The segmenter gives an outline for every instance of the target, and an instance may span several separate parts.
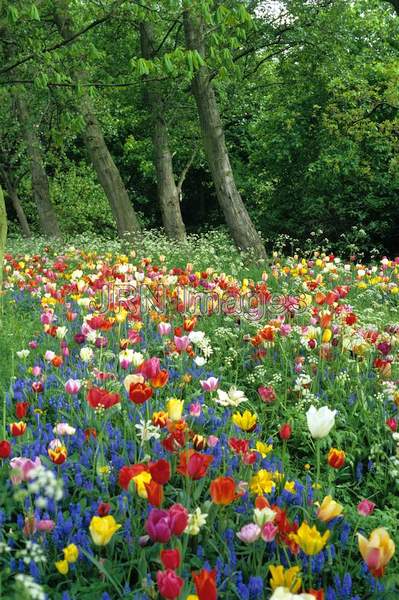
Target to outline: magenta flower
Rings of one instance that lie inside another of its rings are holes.
[[[272,542],[274,539],[278,531],[278,527],[276,526],[271,522],[268,522],[263,525],[261,532],[261,535],[262,539],[266,542]]]
[[[376,506],[372,501],[365,499],[364,498],[357,506],[357,510],[360,515],[364,516],[368,516],[373,513],[374,510]]]
[[[22,457],[16,457],[10,460],[10,465],[12,470],[11,479],[13,485],[17,485],[24,481],[27,481],[30,477],[30,473],[35,469],[41,465],[41,461],[39,457],[36,457],[34,461],[28,458]]]
[[[187,336],[177,337],[179,336],[174,336],[174,343],[177,351],[179,352],[183,352],[186,350],[190,343],[189,337]]]
[[[169,512],[166,510],[156,509],[152,509],[146,521],[145,525],[145,529],[148,534],[153,542],[168,543],[172,535],[171,522],[171,518]]]
[[[200,380],[200,383],[203,390],[207,392],[211,392],[215,391],[218,387],[219,382],[218,378],[212,377],[207,378],[209,379],[204,380]]]

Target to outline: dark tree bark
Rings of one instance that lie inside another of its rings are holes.
[[[41,230],[45,236],[60,236],[60,229],[57,220],[54,208],[50,199],[49,184],[47,174],[45,170],[44,163],[40,141],[36,131],[36,125],[31,120],[25,100],[20,93],[15,92],[14,97],[18,118],[22,129],[30,162],[32,181],[32,190],[34,199],[37,207]]]
[[[250,217],[235,183],[234,177],[225,140],[224,132],[217,101],[210,77],[209,69],[203,65],[197,72],[192,83],[192,91],[196,102],[206,157],[216,190],[218,200],[233,238],[237,246],[244,251],[253,251],[257,257],[266,257],[265,249],[262,241]],[[196,50],[205,58],[205,47],[203,39],[203,22],[189,10],[184,10],[184,26],[186,41],[186,45],[189,50]]]
[[[84,142],[100,184],[105,192],[115,219],[119,235],[131,234],[140,231],[140,225],[135,211],[129,199],[128,194],[117,167],[109,151],[100,126],[96,116],[94,107],[90,96],[83,90],[80,97],[76,99],[76,105],[83,118],[85,123]],[[65,41],[74,37],[73,25],[68,10],[70,0],[56,0],[54,18],[59,31]],[[75,70],[73,76],[77,83],[85,80],[86,76],[84,70]]]
[[[176,183],[173,170],[173,159],[169,144],[167,125],[165,121],[161,86],[156,82],[146,81],[146,97],[152,120],[152,136],[158,195],[162,216],[163,224],[168,237],[181,241],[186,241],[186,233],[180,206],[180,193],[181,189]],[[140,29],[142,54],[144,59],[151,59],[154,55],[154,39],[151,24],[147,23],[140,23]]]
[[[0,169],[1,176],[3,180],[5,188],[11,200],[14,209],[17,215],[18,220],[24,237],[28,238],[31,237],[31,232],[29,224],[26,217],[25,212],[19,198],[16,186],[12,177],[7,171],[5,167],[1,166]]]

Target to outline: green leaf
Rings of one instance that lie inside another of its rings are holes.
[[[40,15],[37,8],[35,4],[32,4],[30,12],[30,15],[33,20],[40,21]]]

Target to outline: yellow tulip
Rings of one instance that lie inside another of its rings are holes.
[[[328,328],[323,331],[322,340],[323,343],[327,343],[331,340],[332,336],[332,330]]]
[[[116,531],[121,527],[121,524],[117,524],[113,516],[108,515],[104,517],[94,516],[90,523],[89,530],[93,541],[95,545],[103,546],[107,545]]]
[[[65,575],[67,574],[69,570],[69,566],[68,561],[64,559],[65,560],[62,560],[55,562],[55,566],[59,573],[63,575]]]
[[[284,569],[284,567],[280,565],[278,566],[270,565],[269,568],[271,574],[271,578],[269,582],[271,587],[273,591],[279,587],[287,588],[291,592],[295,593],[299,591],[301,587],[302,581],[300,575],[300,569],[297,565],[288,569]]]
[[[79,555],[79,551],[76,545],[74,544],[69,544],[68,546],[63,549],[64,555],[64,559],[69,563],[73,563],[77,561]]]
[[[234,424],[238,427],[244,431],[249,432],[254,430],[256,426],[257,422],[257,418],[256,414],[252,414],[249,410],[245,410],[243,414],[238,412],[233,415],[232,419]]]
[[[315,526],[311,527],[305,522],[303,522],[296,533],[292,533],[288,536],[298,544],[305,554],[310,555],[316,555],[324,548],[330,536],[330,531],[326,531],[322,536]]]
[[[343,510],[343,506],[333,500],[331,496],[326,496],[323,501],[317,513],[317,517],[322,521],[327,523],[333,519],[341,515]]]
[[[167,402],[167,407],[168,417],[173,421],[178,421],[181,419],[184,405],[184,401],[183,400],[179,400],[176,398],[170,398]]]

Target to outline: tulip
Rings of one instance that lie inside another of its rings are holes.
[[[214,460],[213,456],[198,453],[191,449],[181,452],[179,459],[179,464],[177,468],[177,472],[194,480],[200,479],[206,475],[208,467]]]
[[[161,485],[165,485],[170,479],[171,475],[171,471],[170,464],[167,460],[163,459],[159,459],[159,460],[155,462],[150,464],[149,468],[152,479]]]
[[[180,336],[174,336],[174,342],[176,349],[177,352],[180,353],[186,351],[190,343],[190,340],[188,336],[184,336],[178,337]]]
[[[171,524],[170,519],[170,515],[168,511],[159,509],[152,509],[146,521],[145,525],[145,529],[147,533],[150,537],[153,542],[159,542],[163,544],[169,542],[172,535]]]
[[[152,395],[152,388],[144,383],[134,383],[130,385],[129,392],[129,397],[132,402],[136,404],[144,404]]]
[[[57,435],[65,435],[70,436],[75,434],[76,433],[76,429],[68,424],[69,423],[57,423],[53,429],[53,432]]]
[[[165,569],[170,569],[175,570],[179,568],[181,560],[180,551],[177,549],[167,549],[165,550],[161,550],[160,557],[162,563]]]
[[[181,419],[184,405],[184,401],[183,400],[179,400],[175,398],[170,398],[167,402],[167,407],[168,417],[173,421],[178,421]]]
[[[58,440],[54,440],[50,443],[50,447],[48,449],[48,453],[49,457],[54,464],[60,465],[64,463],[67,458],[67,450],[65,446]]]
[[[200,384],[202,388],[205,392],[212,392],[216,390],[218,386],[219,381],[218,378],[212,377],[207,378],[209,379],[204,380],[200,380]]]
[[[287,441],[291,437],[292,433],[292,428],[290,424],[289,423],[285,423],[280,427],[279,432],[279,436],[283,441]]]
[[[169,372],[166,370],[160,370],[156,376],[151,379],[151,384],[153,388],[161,388],[165,386],[169,379]]]
[[[274,592],[270,598],[270,600],[315,600],[315,596],[311,594],[305,593],[296,594],[291,592],[288,588],[284,587],[277,587]]]
[[[308,427],[311,434],[314,439],[321,439],[325,437],[329,434],[335,423],[335,416],[337,412],[336,410],[331,411],[326,405],[318,409],[312,405],[306,413]]]
[[[246,432],[252,432],[256,428],[257,420],[257,416],[246,409],[242,414],[238,412],[233,415],[232,420],[235,425],[241,429]]]
[[[170,323],[162,322],[158,324],[158,331],[161,336],[165,336],[170,334],[172,328]]]
[[[296,542],[305,554],[312,556],[318,554],[325,546],[330,536],[330,531],[326,531],[322,536],[315,526],[311,527],[305,522],[303,522],[296,533],[289,534],[289,539]]]
[[[343,467],[345,463],[345,460],[346,456],[344,451],[343,450],[339,450],[335,448],[331,448],[328,453],[327,460],[328,463],[332,468],[339,469]]]
[[[186,528],[188,523],[189,515],[187,509],[180,504],[176,503],[169,508],[170,526],[173,534],[179,536],[183,533]]]
[[[281,565],[270,565],[269,568],[271,576],[270,581],[270,586],[274,592],[279,589],[289,589],[293,594],[301,589],[302,582],[300,575],[300,568],[296,566],[286,569]]]
[[[174,600],[178,598],[182,589],[184,585],[184,580],[180,577],[171,569],[167,569],[166,571],[157,571],[157,584],[160,595],[167,600]]]
[[[216,570],[214,569],[210,571],[203,569],[199,572],[193,572],[192,575],[197,595],[199,600],[217,600],[216,574]]]
[[[27,402],[17,402],[15,406],[15,410],[16,416],[19,420],[23,419],[26,415],[29,407],[29,403]]]
[[[0,443],[0,459],[5,459],[10,457],[11,453],[11,444],[6,440],[1,440]]]
[[[64,560],[61,560],[54,563],[56,568],[60,574],[65,575],[67,574],[69,570],[69,566],[68,561]]]
[[[340,504],[334,501],[331,496],[326,496],[317,512],[317,517],[322,521],[327,523],[337,517],[338,517],[342,514],[343,508]]]
[[[358,539],[359,549],[363,559],[367,565],[371,573],[375,577],[382,577],[384,573],[385,569],[395,552],[395,545],[385,528],[378,528],[373,530],[368,540],[362,535],[358,533]]]
[[[160,370],[160,359],[156,357],[151,358],[146,360],[141,364],[139,369],[141,374],[147,379],[151,379],[155,378],[158,374]]]
[[[27,424],[21,421],[17,422],[14,422],[10,424],[10,432],[12,436],[16,437],[21,436],[25,433],[27,426]]]
[[[89,528],[90,534],[95,545],[104,546],[108,544],[113,536],[118,530],[122,525],[116,522],[113,516],[108,515],[103,517],[97,516],[93,516],[91,520]]]
[[[374,510],[376,506],[377,505],[367,499],[363,499],[357,506],[357,510],[360,515],[364,516],[368,516],[373,513]]]
[[[65,561],[66,559],[68,563],[73,563],[77,561],[79,555],[79,551],[76,545],[74,544],[69,544],[68,546],[63,549],[64,557]]]
[[[219,505],[223,505],[225,506],[230,504],[237,498],[235,482],[233,478],[229,477],[218,477],[211,482],[210,487],[210,493],[213,503]]]
[[[104,388],[95,387],[91,387],[88,392],[87,397],[87,401],[90,406],[94,409],[108,409],[120,402],[120,395],[117,393],[112,393]]]
[[[259,539],[261,532],[261,530],[259,526],[253,523],[251,523],[242,527],[240,531],[236,534],[239,539],[243,542],[249,544],[253,543]]]
[[[273,524],[272,522],[268,522],[262,527],[261,531],[261,535],[262,539],[266,542],[272,542],[277,534],[278,532],[278,527]]]
[[[36,457],[33,462],[31,459],[23,457],[16,457],[10,460],[10,464],[11,470],[12,468],[11,479],[13,485],[17,485],[24,481],[28,481],[30,477],[31,472],[37,468],[41,466],[41,461],[39,457]]]
[[[268,387],[264,386],[260,386],[257,391],[262,401],[268,404],[269,404],[276,400],[276,394],[274,388],[270,386]]]

